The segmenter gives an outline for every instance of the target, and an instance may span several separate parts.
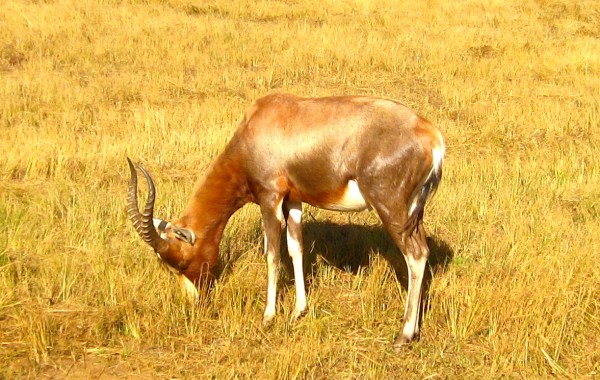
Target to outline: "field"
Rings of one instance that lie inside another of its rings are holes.
[[[388,379],[600,378],[600,63],[600,3],[590,0],[333,1],[57,0],[7,0],[0,7],[0,357],[0,378],[41,378]],[[338,213],[304,207],[309,314],[296,323],[288,322],[295,302],[291,270],[283,271],[277,320],[269,330],[260,326],[266,297],[266,265],[262,250],[262,228],[257,205],[247,205],[229,220],[221,246],[221,274],[207,298],[194,304],[182,296],[176,281],[134,231],[124,211],[128,179],[127,156],[143,163],[158,183],[157,215],[167,219],[178,218],[196,181],[229,140],[246,109],[258,97],[278,91],[308,96],[359,94],[398,99],[436,124],[444,132],[447,148],[442,185],[424,214],[431,252],[428,304],[420,339],[398,354],[390,346],[400,329],[406,294],[406,268],[374,212]]]

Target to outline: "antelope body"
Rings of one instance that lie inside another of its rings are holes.
[[[301,219],[303,203],[330,210],[351,211],[374,209],[406,260],[409,274],[407,299],[403,328],[394,344],[397,349],[418,335],[422,282],[429,251],[422,222],[425,203],[440,183],[445,146],[440,131],[409,108],[395,101],[369,97],[348,96],[317,98],[304,98],[282,93],[261,98],[245,112],[245,116],[226,148],[198,182],[186,208],[179,220],[169,223],[153,218],[155,188],[150,175],[138,165],[149,185],[149,195],[144,210],[140,212],[137,205],[137,174],[130,160],[131,177],[128,205],[130,217],[140,235],[179,276],[184,287],[191,293],[211,282],[223,231],[228,220],[234,212],[249,202],[258,203],[262,216],[268,272],[267,300],[263,323],[271,324],[276,312],[276,289],[280,259],[280,235],[285,222],[288,248],[293,264],[296,290],[294,317],[302,316],[307,307],[302,260],[303,252]]]

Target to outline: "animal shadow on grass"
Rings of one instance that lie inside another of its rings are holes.
[[[303,238],[305,255],[304,264],[307,286],[310,290],[310,281],[320,269],[317,263],[317,255],[321,256],[326,263],[346,272],[357,274],[361,269],[370,266],[370,255],[379,253],[390,264],[394,271],[397,279],[406,291],[408,287],[408,272],[406,263],[403,256],[383,226],[368,226],[317,221],[303,223]],[[429,311],[429,300],[428,293],[433,275],[444,271],[452,260],[454,253],[449,245],[444,241],[434,236],[427,236],[427,242],[430,250],[430,254],[423,282],[422,303],[422,313]],[[282,262],[288,274],[294,273],[288,254],[282,254]],[[283,238],[282,253],[288,252]]]

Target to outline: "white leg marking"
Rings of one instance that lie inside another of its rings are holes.
[[[284,218],[282,206],[283,204],[283,198],[281,198],[281,199],[276,207],[276,217],[280,223],[284,223]]]
[[[264,252],[266,255],[267,251],[267,238],[266,233],[263,233],[264,248]]]
[[[267,300],[263,320],[263,325],[267,326],[271,323],[275,316],[276,312],[277,284],[279,275],[279,266],[280,262],[279,249],[279,239],[275,242],[270,242],[267,235],[267,227],[263,221],[263,225],[265,230],[264,241],[267,258],[268,281],[267,286]],[[283,202],[283,198],[281,198],[276,206],[275,211],[276,218],[280,223],[278,227],[281,228],[281,224],[284,220],[282,206]],[[279,235],[280,230],[276,231]]]
[[[289,215],[287,233],[288,250],[293,263],[296,293],[296,303],[293,318],[297,318],[305,312],[307,304],[303,270],[303,245],[302,241],[298,241],[296,237],[290,234],[290,228],[301,228],[302,214],[301,203],[288,203]]]
[[[267,266],[268,272],[267,295],[267,301],[264,314],[263,323],[268,324],[274,317],[276,313],[276,296],[277,292],[278,270],[278,264],[279,260],[272,251],[267,251]],[[265,249],[266,249],[268,242],[265,234]]]
[[[409,282],[407,298],[407,302],[405,316],[405,323],[403,329],[403,336],[409,339],[412,339],[418,330],[418,321],[420,309],[420,301],[424,271],[427,260],[425,257],[417,260],[411,257],[406,258],[409,276]]]
[[[405,305],[405,311],[403,319],[406,321],[408,317],[409,294],[408,292],[410,291],[411,287],[411,277],[412,275],[411,270],[411,266],[409,263],[409,258],[405,256],[404,257],[405,261],[407,265],[407,274],[408,278],[407,291],[407,295]],[[412,257],[410,260],[412,261]]]

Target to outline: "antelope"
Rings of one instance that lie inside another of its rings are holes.
[[[143,211],[138,210],[137,191],[137,172],[131,160],[127,158],[131,174],[128,196],[128,215],[140,236],[179,277],[181,286],[189,294],[197,298],[199,288],[204,288],[212,282],[219,251],[219,244],[225,227],[232,214],[250,201],[259,205],[264,229],[264,247],[267,265],[267,293],[263,324],[269,326],[276,315],[277,280],[280,267],[280,236],[285,223],[288,250],[292,261],[296,294],[292,319],[300,318],[308,310],[303,268],[302,203],[329,210],[344,211],[374,210],[404,257],[408,270],[408,290],[402,329],[393,344],[396,350],[419,336],[420,307],[423,278],[429,253],[423,222],[425,204],[437,188],[442,176],[442,163],[445,147],[441,132],[427,120],[397,101],[372,97],[346,96],[307,98],[286,94],[272,94],[258,100],[248,108],[235,133],[223,151],[196,184],[191,197],[181,217],[172,223],[154,218],[155,186],[151,176],[141,165],[136,166],[148,182],[148,197]]]

